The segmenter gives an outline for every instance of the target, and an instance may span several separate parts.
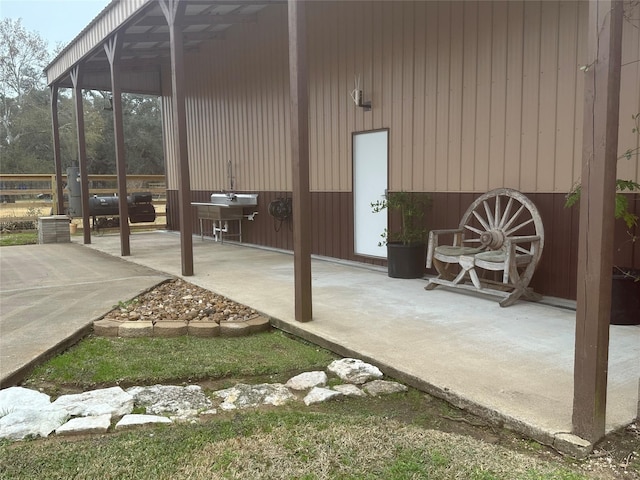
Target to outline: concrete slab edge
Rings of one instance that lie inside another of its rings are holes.
[[[89,321],[79,329],[49,349],[41,353],[19,368],[5,375],[0,378],[0,389],[18,385],[21,381],[25,379],[36,366],[50,359],[74,345],[93,332],[93,323],[105,317],[110,312],[105,313]],[[160,285],[176,278],[158,270],[154,270],[160,276],[165,277],[165,279],[147,288],[133,296],[130,300],[150,291],[156,288]],[[114,258],[97,250],[98,253]]]
[[[93,330],[93,321],[90,321],[81,328],[49,349],[43,352],[24,365],[0,378],[0,389],[18,385],[21,381],[25,379],[36,366],[52,358],[58,354],[66,350],[77,343],[83,338],[89,335]]]
[[[560,453],[579,459],[587,457],[593,449],[594,445],[590,442],[567,432],[549,432],[537,426],[531,425],[470,400],[459,394],[446,388],[442,388],[403,372],[376,359],[345,347],[271,316],[271,326],[289,334],[294,335],[344,357],[354,357],[377,366],[385,374],[412,387],[444,400],[458,408],[462,409],[487,420],[490,425],[508,429],[523,435],[542,444],[553,448]]]

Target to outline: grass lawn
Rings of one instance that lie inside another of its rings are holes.
[[[26,232],[4,233],[0,234],[0,246],[12,246],[33,244],[37,244],[37,231],[24,231]]]
[[[0,479],[114,479],[213,479],[224,478],[251,479],[404,479],[415,478],[434,479],[508,480],[640,478],[636,476],[608,476],[609,470],[588,471],[586,463],[569,460],[538,444],[486,422],[412,388],[406,393],[381,397],[348,398],[307,407],[300,401],[286,406],[227,412],[203,418],[198,422],[74,437],[55,437],[15,442],[0,441]],[[239,338],[222,339],[174,338],[109,339],[91,337],[35,369],[23,386],[43,390],[53,396],[112,385],[200,383],[207,392],[239,383],[283,382],[301,371],[324,369],[335,357],[332,353],[277,332]],[[632,475],[639,474],[637,463],[629,470]]]

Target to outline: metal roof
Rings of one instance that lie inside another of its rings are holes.
[[[123,89],[131,91],[143,91],[160,94],[160,66],[170,64],[170,42],[168,25],[159,2],[155,0],[114,0],[64,49],[45,69],[49,85],[55,84],[61,87],[72,87],[70,70],[80,63],[83,74],[81,88],[110,90],[110,67],[103,45],[115,32],[121,35],[123,40],[119,63],[123,77]],[[181,0],[185,5],[184,17],[181,23],[185,53],[198,51],[203,43],[224,40],[227,32],[237,24],[258,22],[259,12],[271,5],[283,1],[207,0]]]

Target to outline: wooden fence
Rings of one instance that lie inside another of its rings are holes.
[[[40,216],[61,213],[56,211],[57,205],[55,175],[47,174],[0,174],[0,220],[3,224],[12,221],[18,221],[33,220]],[[157,219],[153,224],[154,228],[166,228],[166,187],[164,175],[127,175],[127,190],[128,194],[136,192],[148,192],[152,194]],[[108,196],[113,196],[117,194],[117,175],[89,175],[89,195]],[[67,181],[67,176],[63,175],[62,180],[66,187]],[[66,198],[69,192],[64,188]]]

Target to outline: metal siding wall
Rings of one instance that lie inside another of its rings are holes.
[[[564,140],[557,137],[556,120],[556,110],[567,110],[566,99],[559,98],[557,94],[558,86],[558,58],[559,4],[555,2],[543,2],[541,8],[541,25],[540,52],[539,110],[538,139],[538,156],[536,166],[536,182],[534,191],[540,191],[551,192],[555,191],[554,184],[556,141],[562,143]]]
[[[520,154],[522,139],[521,131],[522,127],[522,103],[524,83],[523,76],[524,19],[524,3],[509,3],[507,17],[507,55],[506,78],[506,92],[505,135],[504,139],[505,145],[504,185],[519,185],[521,165]]]
[[[503,187],[505,183],[505,139],[507,127],[506,122],[507,94],[507,79],[508,15],[508,6],[504,1],[493,5],[492,25],[491,94],[490,125],[489,156],[490,160],[488,174],[488,189]],[[504,132],[497,135],[496,132]]]
[[[178,188],[178,163],[176,151],[177,147],[175,143],[172,97],[172,90],[171,73],[169,68],[164,68],[162,72],[162,86],[163,94],[161,98],[162,106],[163,138],[167,190],[175,190]]]
[[[582,17],[574,4],[568,3],[561,3],[559,7],[559,24],[563,27],[559,28],[559,38],[557,77],[558,82],[557,91],[557,99],[562,101],[558,103],[556,110],[556,126],[555,135],[560,141],[555,142],[554,182],[554,188],[565,191],[569,190],[571,185],[566,182],[573,181],[574,163],[581,164],[581,148],[577,152],[575,141],[571,141],[579,130],[582,139],[582,116],[577,114],[578,104],[582,105],[582,98],[577,98],[579,69],[576,67],[579,63],[578,51],[579,27]],[[579,90],[582,91],[582,83]]]
[[[489,157],[489,142],[491,134],[491,97],[492,33],[493,27],[492,4],[488,2],[481,2],[478,8],[478,48],[476,58],[476,104],[471,106],[470,110],[462,113],[462,115],[472,115],[476,117],[475,135],[471,147],[475,152],[475,161],[472,169],[463,173],[472,176],[473,191],[487,191],[489,183],[489,170],[490,162],[496,160]],[[448,91],[448,94],[456,95],[460,93]],[[451,61],[458,62],[462,60],[458,58]]]
[[[189,72],[198,72],[187,76],[187,100],[188,145],[191,169],[191,185],[194,190],[229,190],[228,162],[231,162],[235,189],[246,191],[290,190],[291,177],[289,152],[288,111],[288,60],[286,18],[286,6],[275,6],[261,14],[257,23],[237,25],[222,41],[214,41],[195,54],[187,55],[185,64]],[[173,118],[165,116],[165,125],[170,127]],[[171,170],[168,164],[168,178],[178,173]],[[173,147],[168,139],[167,149],[170,153]],[[167,108],[164,115],[170,115],[171,108]]]
[[[633,134],[632,130],[640,121],[634,125],[631,116],[640,113],[640,24],[640,4],[636,4],[635,12],[628,15],[637,28],[625,28],[623,32],[623,45],[620,114],[621,121],[619,127],[619,150],[620,154],[635,148],[635,152],[640,152],[640,133]],[[637,153],[631,160],[621,159],[618,163],[618,178],[629,179],[640,179],[640,157]],[[631,22],[625,22],[625,27],[631,26]]]
[[[587,7],[584,2],[511,1],[499,2],[367,2],[314,2],[309,5],[310,130],[311,190],[329,192],[351,190],[351,136],[352,132],[389,127],[390,166],[389,181],[391,190],[482,192],[505,185],[527,192],[567,192],[581,173],[582,76],[578,68],[585,53]],[[285,6],[275,4],[260,14],[257,23],[237,26],[223,40],[188,58],[189,86],[190,151],[194,189],[227,189],[226,161],[233,161],[237,190],[276,191],[290,189],[287,27]],[[623,67],[623,112],[621,116],[621,146],[638,144],[626,124],[632,112],[640,111],[640,68],[636,62]],[[624,59],[637,59],[640,50],[638,29],[625,25]],[[367,112],[353,105],[348,92],[353,89],[354,76],[360,76],[365,101],[372,101],[374,110]],[[637,162],[620,163],[621,173],[638,179]]]

